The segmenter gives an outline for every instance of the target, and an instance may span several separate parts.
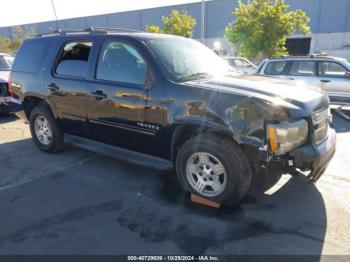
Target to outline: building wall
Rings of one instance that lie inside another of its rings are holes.
[[[350,0],[286,0],[292,9],[300,9],[304,10],[311,20],[310,25],[312,33],[312,51],[315,52],[321,50],[343,50],[346,54],[350,44],[349,34],[350,32]],[[189,12],[197,21],[197,25],[194,29],[194,38],[199,39],[200,35],[201,7],[201,2],[196,3],[134,11],[101,15],[79,18],[61,20],[57,22],[53,21],[24,25],[24,27],[31,28],[36,28],[39,33],[44,33],[52,31],[56,28],[82,29],[93,26],[98,27],[121,27],[140,30],[144,30],[147,25],[161,25],[161,18],[170,14],[172,9],[184,10]],[[229,47],[223,38],[224,30],[228,23],[233,20],[232,11],[238,5],[236,0],[215,0],[206,2],[206,13],[205,36],[207,44],[210,45],[216,40],[220,41],[224,47]],[[0,29],[0,35],[11,37],[11,27],[4,27]]]

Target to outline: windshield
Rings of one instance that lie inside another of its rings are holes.
[[[241,58],[225,58],[225,61],[230,65],[234,67],[236,66],[239,67],[251,67],[251,64],[245,60]]]
[[[225,62],[212,51],[197,41],[194,40],[177,38],[177,39],[172,38],[170,39],[154,39],[147,41],[147,43],[171,76],[177,81],[188,81],[208,77],[210,76],[226,74],[232,70]]]
[[[0,71],[7,71],[11,70],[14,58],[13,56],[7,55],[0,55]]]

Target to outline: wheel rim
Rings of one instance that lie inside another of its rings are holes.
[[[219,195],[225,190],[227,182],[227,177],[225,169],[223,165],[216,157],[209,153],[203,152],[199,152],[192,155],[187,162],[186,169],[186,176],[189,183],[194,190],[198,193],[202,195],[210,197],[214,197]]]
[[[47,146],[48,145],[51,143],[52,139],[52,133],[50,124],[44,116],[38,116],[35,121],[34,126],[35,134],[40,143]]]

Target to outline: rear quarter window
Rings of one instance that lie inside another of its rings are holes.
[[[44,62],[45,57],[48,52],[49,45],[48,41],[28,41],[23,44],[19,50],[16,56],[13,67],[13,71],[29,73],[37,73]]]

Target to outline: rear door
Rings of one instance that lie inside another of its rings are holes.
[[[88,66],[90,57],[91,50],[93,45],[93,41],[85,39],[77,39],[65,42],[61,45],[51,69],[51,73],[46,80],[46,87],[50,93],[49,98],[50,102],[54,108],[60,124],[63,128],[64,132],[85,137],[88,136],[88,132],[86,119],[87,115],[87,102],[89,95],[89,91],[87,79]]]
[[[88,117],[90,134],[93,139],[101,142],[131,150],[159,156],[161,152],[161,127],[164,120],[165,112],[160,104],[161,100],[164,96],[164,85],[159,81],[154,81],[146,87],[146,83],[153,74],[150,59],[145,53],[143,49],[128,40],[115,37],[101,43],[101,49],[96,60],[96,67],[93,73],[90,89],[91,94],[88,103]]]

